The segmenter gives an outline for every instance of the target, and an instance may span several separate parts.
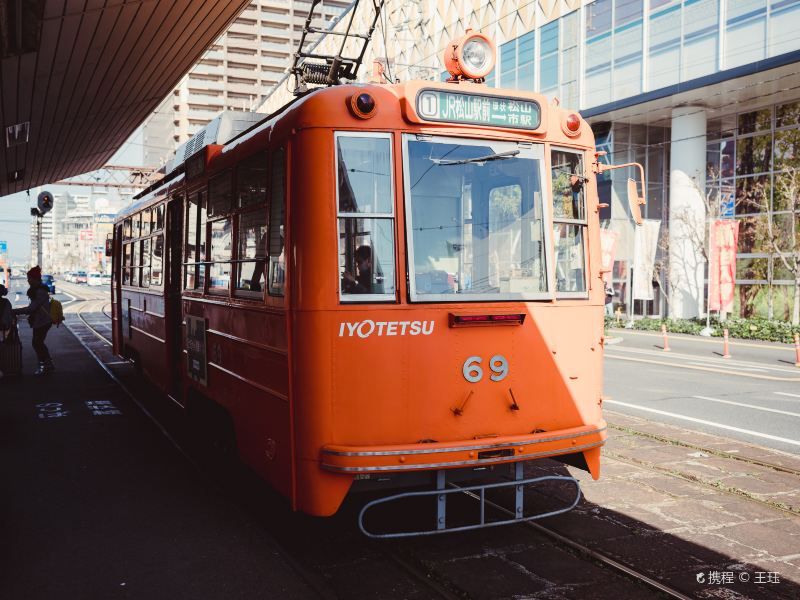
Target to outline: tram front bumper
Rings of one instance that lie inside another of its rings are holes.
[[[587,451],[602,446],[607,437],[605,420],[598,423],[579,427],[519,436],[505,436],[474,440],[461,440],[452,442],[419,443],[406,445],[364,446],[326,445],[322,449],[322,467],[328,471],[351,474],[385,472],[394,472],[456,468],[523,461]]]

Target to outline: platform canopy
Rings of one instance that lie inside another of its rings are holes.
[[[3,130],[0,158],[0,197],[100,168],[165,97],[250,0],[3,0],[0,4],[0,124]]]

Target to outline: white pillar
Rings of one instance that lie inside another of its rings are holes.
[[[677,318],[690,318],[700,316],[704,307],[704,259],[700,250],[705,240],[706,217],[705,190],[706,147],[706,113],[703,107],[688,106],[673,109],[671,127],[669,216],[669,254],[670,316]]]

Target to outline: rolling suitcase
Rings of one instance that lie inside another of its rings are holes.
[[[4,337],[0,332],[0,371],[3,371],[4,376],[17,375],[21,374],[22,368],[22,346],[16,324],[16,322]]]

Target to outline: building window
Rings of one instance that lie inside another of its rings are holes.
[[[681,63],[681,75],[682,81],[688,81],[717,71],[718,63],[718,40],[719,18],[718,0],[698,0],[697,2],[685,3],[683,13],[684,24],[683,29],[683,55]],[[759,41],[760,46],[764,45]]]
[[[531,91],[535,90],[535,32],[531,31],[501,46],[500,53],[500,63],[499,67],[501,71],[500,83],[502,87]]]
[[[648,46],[649,55],[648,74],[648,90],[654,90],[678,83],[680,78],[681,33],[682,5],[676,0],[662,0],[657,7],[651,1],[651,9]]]
[[[725,55],[724,68],[728,69],[761,60],[765,57],[766,41],[766,17],[767,5],[766,0],[723,0],[727,2],[725,33]],[[717,17],[717,5],[715,1],[712,6],[707,7],[713,9],[713,16]],[[701,0],[701,4],[711,4],[710,0]]]
[[[610,102],[612,98],[611,68],[612,46],[612,4],[611,0],[597,0],[585,7],[586,21],[586,35],[584,91],[584,107],[598,106]]]
[[[559,78],[559,20],[556,20],[540,28],[541,35],[540,46],[540,93],[553,96],[557,94]]]

